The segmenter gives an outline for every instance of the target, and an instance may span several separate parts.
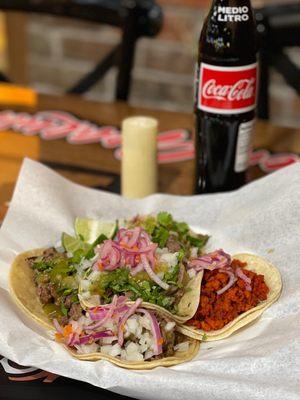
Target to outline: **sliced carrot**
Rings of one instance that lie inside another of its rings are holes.
[[[55,340],[57,341],[61,341],[63,339],[63,335],[60,333],[55,333]]]
[[[68,336],[73,332],[73,329],[71,324],[67,325],[66,325],[63,330],[63,336],[67,337]]]

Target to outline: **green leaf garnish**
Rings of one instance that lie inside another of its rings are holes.
[[[93,258],[95,256],[95,252],[94,250],[96,246],[102,243],[106,240],[108,239],[104,234],[100,234],[98,238],[92,243],[89,249],[84,256],[84,258],[88,260]]]
[[[61,306],[61,311],[64,316],[67,316],[68,312],[68,310],[62,303]]]

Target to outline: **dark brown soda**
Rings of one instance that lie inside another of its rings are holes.
[[[198,108],[196,100],[195,104],[196,126],[196,193],[211,193],[237,189],[247,182],[247,171],[235,172],[234,167],[235,163],[237,140],[240,124],[253,120],[255,116],[255,111],[238,114],[220,114],[203,111]],[[257,44],[255,22],[250,2],[246,0],[215,0],[205,21],[200,37],[198,67],[203,63],[219,66],[232,67],[249,65],[256,62]],[[219,16],[218,7],[242,7],[247,6],[249,10],[249,17],[247,21],[219,21],[227,16]],[[198,98],[199,83],[196,82],[196,99]]]

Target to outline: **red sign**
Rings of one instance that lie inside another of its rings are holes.
[[[76,145],[82,144],[97,143],[101,144],[105,148],[115,149],[114,156],[120,160],[122,156],[121,145],[121,133],[116,127],[110,126],[99,126],[88,121],[81,120],[66,112],[58,111],[42,111],[32,115],[25,113],[19,113],[7,110],[0,112],[0,132],[9,129],[20,132],[28,136],[39,135],[45,140],[55,140],[64,138],[70,143]],[[159,133],[158,138],[158,163],[168,163],[184,161],[193,159],[195,155],[194,142],[189,131],[182,129],[176,129]],[[284,153],[271,154],[268,150],[261,149],[251,153],[250,162],[251,166],[259,166],[262,171],[269,173],[281,168],[300,161],[300,157],[296,154]]]
[[[198,103],[199,109],[208,112],[222,114],[241,113],[250,111],[254,109],[256,104],[257,76],[257,63],[245,66],[237,67],[225,67],[210,65],[202,62],[200,68]]]

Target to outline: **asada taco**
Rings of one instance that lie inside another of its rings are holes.
[[[232,257],[221,249],[191,260],[188,264],[188,270],[191,277],[201,273],[201,287],[198,308],[194,316],[179,328],[181,332],[195,339],[210,341],[226,338],[238,330],[248,325],[254,321],[279,298],[282,290],[282,282],[279,270],[273,265],[261,257],[250,254],[239,254]]]
[[[53,303],[52,311],[45,309],[45,305],[40,302],[40,293],[33,284],[35,272],[30,265],[30,260],[36,257],[45,256],[45,250],[36,250],[36,251],[20,254],[13,263],[10,273],[10,287],[12,295],[18,305],[23,311],[37,322],[53,332],[53,338],[62,344],[77,359],[90,361],[107,360],[121,367],[132,369],[150,369],[160,366],[171,366],[191,360],[197,353],[199,349],[199,341],[189,338],[177,331],[176,322],[162,314],[159,309],[149,310],[139,297],[135,302],[128,302],[128,297],[114,295],[111,303],[87,309],[83,309],[74,293],[68,299],[65,312],[61,312],[62,305],[57,300],[57,304]]]
[[[81,304],[85,307],[90,307],[111,302],[114,295],[126,295],[133,301],[140,297],[150,307],[159,307],[168,315],[173,317],[177,322],[182,323],[192,317],[197,309],[200,276],[190,278],[186,271],[187,262],[191,257],[200,256],[203,248],[208,240],[208,236],[194,233],[186,223],[175,221],[169,213],[163,212],[156,215],[138,216],[130,220],[119,221],[115,224],[111,234],[107,235],[94,236],[92,241],[85,233],[85,221],[76,222],[75,229],[77,237],[73,238],[69,236],[63,235],[63,243],[68,256],[71,252],[71,264],[75,265],[75,274],[78,285],[78,294]],[[81,238],[84,240],[74,252],[73,250],[74,244]],[[89,242],[89,251],[85,248],[87,239]],[[73,246],[70,250],[69,242]],[[95,232],[99,235],[99,230]]]

